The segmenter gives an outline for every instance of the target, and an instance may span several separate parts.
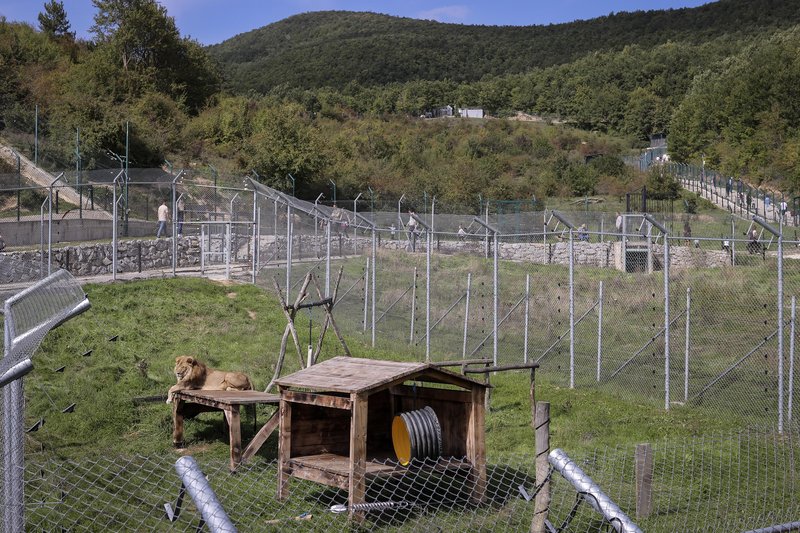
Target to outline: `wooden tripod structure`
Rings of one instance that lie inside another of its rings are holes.
[[[268,385],[264,392],[269,392],[281,374],[288,343],[288,337],[292,336],[298,357],[301,369],[316,363],[321,351],[324,338],[329,326],[333,329],[343,348],[345,355],[351,356],[349,349],[334,319],[332,311],[337,298],[339,285],[344,270],[340,266],[332,296],[324,298],[318,283],[312,272],[308,272],[293,305],[288,306],[277,281],[274,277],[273,282],[283,312],[287,320],[287,324],[281,340],[280,351],[273,378]],[[297,331],[294,321],[298,311],[302,309],[310,309],[316,307],[322,307],[325,313],[325,317],[315,349],[309,356],[308,361],[304,361]],[[308,295],[308,286],[313,283],[319,300],[311,303],[303,303]]]

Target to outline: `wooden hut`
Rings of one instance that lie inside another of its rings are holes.
[[[441,457],[434,458],[435,463],[447,467],[467,468],[474,484],[473,499],[482,500],[486,486],[484,403],[487,385],[455,373],[423,363],[396,362],[348,357],[336,357],[279,379],[277,383],[280,395],[278,498],[287,498],[290,476],[348,490],[349,511],[353,514],[353,504],[363,503],[368,479],[376,476],[395,474],[402,468],[396,461],[392,439],[392,425],[395,415],[430,407],[437,416],[441,432]]]

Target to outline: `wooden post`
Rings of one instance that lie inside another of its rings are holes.
[[[363,512],[353,512],[353,504],[365,503],[366,485],[366,458],[368,407],[368,400],[366,396],[353,393],[351,397],[352,406],[351,417],[350,439],[351,445],[349,467],[349,506],[351,518],[360,522],[364,517]]]
[[[173,447],[180,448],[184,447],[184,424],[183,401],[178,398],[173,398]]]
[[[230,462],[230,470],[233,472],[241,461],[241,454],[242,452],[240,416],[239,405],[231,405],[230,408],[223,411],[229,427]]]
[[[543,533],[547,531],[545,524],[548,516],[549,506],[551,501],[550,482],[548,477],[549,471],[548,455],[550,451],[549,435],[550,411],[550,402],[537,402],[534,408],[535,451],[536,481],[537,488],[541,486],[535,497],[534,512],[530,530],[533,533]],[[530,393],[533,397],[534,388],[532,384]]]
[[[279,422],[278,455],[279,455],[278,468],[278,499],[282,500],[288,497],[288,483],[291,472],[289,465],[291,450],[291,403],[282,399],[279,406],[280,417]]]
[[[471,465],[474,488],[471,499],[475,503],[482,503],[486,497],[487,476],[486,465],[485,426],[485,389],[476,387],[472,390],[471,399],[471,407],[467,424],[467,440],[466,445],[467,457]]]
[[[646,442],[645,444],[637,444],[635,452],[635,476],[636,498],[636,515],[637,519],[646,518],[652,513],[652,480],[654,468],[652,446]]]

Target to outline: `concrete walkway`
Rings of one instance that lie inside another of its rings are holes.
[[[695,192],[721,209],[725,209],[732,214],[744,220],[752,220],[752,215],[757,215],[763,218],[769,223],[779,225],[781,221],[780,206],[771,201],[768,207],[762,198],[752,196],[748,207],[746,193],[742,192],[740,197],[734,186],[732,191],[728,195],[725,186],[714,186],[710,179],[703,182],[678,176],[679,182],[684,189]],[[793,216],[785,216],[782,224],[788,226],[795,226]]]
[[[19,160],[20,174],[37,185],[43,188],[48,188],[52,186],[57,188],[59,196],[68,202],[78,206],[83,200],[84,208],[90,211],[90,199],[85,196],[83,197],[63,179],[56,181],[56,176],[48,172],[37,166],[26,157],[0,141],[0,158],[16,169]],[[96,211],[95,218],[111,218],[110,214],[106,212]]]

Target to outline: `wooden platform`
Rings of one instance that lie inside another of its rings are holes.
[[[289,461],[289,468],[292,476],[339,488],[345,490],[349,490],[350,457],[346,456],[328,453],[294,458]],[[410,469],[395,462],[387,462],[386,459],[374,458],[365,462],[365,475],[367,479],[382,476],[401,476],[407,474]],[[472,469],[472,464],[464,459],[440,458],[435,464],[425,467],[424,470],[442,472],[463,469]],[[418,466],[417,471],[422,470]]]
[[[246,448],[242,452],[240,406],[271,405],[278,405],[280,401],[280,395],[254,391],[223,391],[201,390],[184,390],[175,392],[173,400],[173,442],[175,446],[183,446],[184,419],[187,409],[187,404],[195,404],[206,407],[202,410],[222,410],[229,428],[230,457],[230,467],[232,471],[241,463],[252,457],[266,441],[271,433],[277,428],[279,417],[277,409],[252,439]]]

